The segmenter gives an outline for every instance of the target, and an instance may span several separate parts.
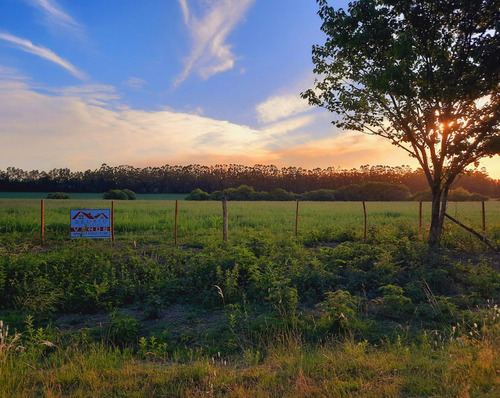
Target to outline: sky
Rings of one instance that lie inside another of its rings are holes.
[[[279,167],[296,166],[310,169],[331,167],[352,168],[362,165],[417,166],[413,160],[383,139],[356,132],[339,130],[331,124],[332,115],[323,109],[311,107],[299,95],[314,83],[311,45],[324,43],[316,1],[307,0],[0,0],[0,170],[9,167],[47,171],[53,168],[69,168],[74,171],[99,168],[103,162],[111,166],[128,165],[136,167],[199,164],[273,164]],[[492,177],[500,179],[500,161],[498,157],[482,162]],[[330,4],[347,9],[347,0],[334,0]]]

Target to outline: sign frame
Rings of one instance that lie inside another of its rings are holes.
[[[87,238],[92,239],[112,239],[112,215],[111,209],[107,208],[102,209],[70,209],[70,233],[71,239]]]

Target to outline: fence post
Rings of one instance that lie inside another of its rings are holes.
[[[228,238],[228,219],[227,200],[225,196],[222,199],[223,219],[223,241],[226,242],[227,242]]]
[[[175,232],[175,244],[177,247],[178,243],[178,201],[176,198],[175,205],[175,224],[174,228]]]
[[[299,236],[298,235],[298,223],[299,205],[299,200],[297,200],[296,203],[296,208],[295,225],[295,237]]]
[[[362,204],[363,204],[364,222],[364,240],[366,240],[367,234],[367,219],[366,208],[365,201],[363,201]]]
[[[423,229],[422,228],[422,200],[420,200],[419,203],[419,230]]]
[[[485,202],[483,199],[482,204],[482,229],[483,235],[485,235],[486,229],[485,212]]]
[[[111,204],[111,235],[112,243],[114,243],[115,239],[115,204],[114,199]]]
[[[45,210],[44,199],[42,199],[41,202],[41,231],[40,229],[41,237],[41,245],[44,246],[45,240],[44,226],[45,222]]]

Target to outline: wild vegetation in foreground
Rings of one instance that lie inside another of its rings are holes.
[[[117,241],[67,241],[68,203],[51,203],[47,210],[47,245],[38,245],[37,216],[39,201],[0,201],[0,320],[0,396],[289,396],[497,396],[500,392],[500,286],[499,257],[453,225],[447,225],[443,249],[428,251],[424,233],[418,230],[415,203],[377,203],[368,208],[370,224],[366,242],[360,226],[359,203],[303,203],[299,236],[293,237],[294,206],[287,203],[230,203],[230,241],[221,243],[220,203],[181,202],[179,246],[175,247],[169,220],[173,210],[160,202],[123,202],[117,207]],[[500,242],[499,202],[488,202],[487,236],[498,246]],[[473,226],[478,213],[472,204],[457,204],[453,214]]]

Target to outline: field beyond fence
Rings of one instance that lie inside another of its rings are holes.
[[[297,213],[296,202],[229,202],[229,239],[236,239],[240,236],[254,233],[294,235],[296,225],[298,236],[309,239],[362,239],[364,232],[363,207],[362,202],[301,202]],[[162,200],[116,201],[115,227],[116,239],[134,241],[147,240],[160,241],[165,244],[174,243],[175,211],[175,201]],[[400,229],[413,231],[424,240],[430,223],[430,202],[422,203],[422,227],[419,229],[419,202],[366,202],[367,238],[377,235],[392,235]],[[222,233],[222,208],[220,202],[200,202],[178,201],[178,236],[179,244],[195,245],[198,240]],[[15,234],[20,240],[35,241],[40,237],[40,201],[35,199],[0,199],[0,234]],[[73,200],[67,201],[45,200],[45,240],[49,242],[69,240],[70,209],[78,209],[111,207],[111,201],[95,200]],[[447,213],[475,230],[482,232],[482,202],[449,202]],[[485,235],[494,242],[500,240],[500,201],[485,202]],[[464,240],[474,245],[472,236],[447,220],[444,238]]]

